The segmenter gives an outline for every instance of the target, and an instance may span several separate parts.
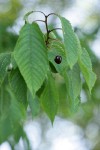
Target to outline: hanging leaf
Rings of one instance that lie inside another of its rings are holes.
[[[91,91],[94,85],[96,80],[96,76],[94,72],[92,70],[92,64],[88,53],[85,48],[84,50],[83,48],[82,55],[80,57],[78,62],[83,75],[85,79],[89,89],[89,90],[91,94]]]
[[[11,53],[1,53],[0,56],[0,87],[7,73],[7,67],[10,63],[11,55]]]
[[[67,103],[67,92],[66,85],[64,81],[65,80],[58,80],[60,81],[56,83],[59,91],[58,90],[59,94],[59,101],[58,114],[60,111],[60,116],[62,114],[65,118],[68,114],[68,109],[69,107]]]
[[[22,126],[23,119],[24,121],[26,117],[26,113],[24,108],[22,104],[21,106],[21,103],[18,102],[10,89],[9,87],[8,91],[11,97],[10,101],[10,105],[7,109],[7,110],[3,112],[2,116],[0,118],[0,143],[5,142],[3,141],[7,141],[10,136],[11,135],[20,134],[19,132],[18,134],[18,129],[21,124]]]
[[[21,30],[19,38],[14,51],[14,57],[16,61],[20,71],[23,77],[24,78],[27,85],[33,96],[34,98],[35,93],[41,86],[44,80],[47,73],[48,68],[47,53],[47,49],[44,40],[43,35],[39,27],[36,23],[30,24],[26,23],[24,26]]]
[[[15,70],[12,70],[9,76],[9,81],[11,89],[15,96],[17,100],[18,101],[23,104],[24,104],[25,108],[27,105],[27,87],[25,82],[21,74],[20,73],[20,72],[17,67]]]
[[[63,35],[64,40],[64,44],[66,52],[66,58],[67,56],[68,65],[70,66],[71,70],[74,65],[78,60],[78,56],[81,55],[81,47],[78,39],[72,28],[72,27],[69,21],[63,17],[59,16],[60,20],[61,20]]]
[[[71,106],[71,111],[74,113],[78,111],[79,109],[80,104],[81,102],[80,97],[78,97],[73,101],[75,102],[71,104],[72,108]]]
[[[20,122],[21,121],[26,118],[26,113],[25,108],[22,104],[17,101],[15,95],[11,90],[9,87],[8,91],[11,97],[11,103],[9,109],[9,117],[10,115],[13,122],[14,123],[18,122],[19,124]]]
[[[69,104],[72,111],[76,111],[78,108],[78,106],[79,105],[75,104],[79,102],[80,104],[80,100],[78,98],[80,94],[81,89],[81,85],[80,72],[79,68],[76,64],[71,71],[68,67],[67,58],[66,60],[65,50],[63,44],[61,44],[61,42],[56,41],[58,42],[53,42],[50,46],[50,48],[48,52],[48,55],[49,59],[53,65],[54,65],[56,69],[64,78],[66,85],[67,89],[66,93],[67,92]],[[55,63],[54,59],[57,54],[61,56],[62,58],[62,62],[59,64]]]
[[[55,82],[51,74],[49,74],[48,77],[47,83],[43,92],[40,99],[41,99],[42,106],[44,110],[47,114],[49,117],[52,123],[53,123],[55,116],[57,112],[59,98],[57,89],[55,83]]]
[[[78,65],[76,64],[73,68],[72,70],[66,71],[64,72],[63,77],[64,77],[67,89],[68,99],[70,107],[72,111],[76,111],[78,108],[75,107],[79,105],[76,104],[80,103],[80,100],[79,99],[82,86],[81,81],[80,75],[80,71]]]
[[[73,91],[73,96],[71,96],[75,99],[78,97],[81,91],[82,83],[81,82],[80,73],[79,66],[76,64],[73,68],[73,69],[67,72],[68,80],[69,80],[69,84],[67,83],[65,83],[69,85],[69,87],[68,87],[70,92]]]

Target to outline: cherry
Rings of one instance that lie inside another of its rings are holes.
[[[62,60],[62,57],[58,55],[57,55],[54,60],[57,64],[60,64]]]

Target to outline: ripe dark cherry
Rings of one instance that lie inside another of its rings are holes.
[[[57,64],[60,64],[62,60],[62,57],[58,55],[57,55],[54,60]]]

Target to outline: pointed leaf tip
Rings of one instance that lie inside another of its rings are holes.
[[[83,49],[82,54],[80,57],[78,62],[84,78],[85,79],[89,89],[89,90],[91,94],[91,91],[95,83],[96,79],[96,75],[92,70],[92,63],[88,53],[86,49]]]

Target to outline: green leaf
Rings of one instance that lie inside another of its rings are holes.
[[[69,105],[72,111],[76,111],[77,110],[76,106],[78,106],[77,103],[79,102],[80,104],[79,100],[81,89],[82,87],[80,75],[80,71],[78,65],[76,64],[73,68],[72,70],[66,71],[65,72],[63,75],[65,80],[66,85],[68,94],[68,97]]]
[[[47,49],[44,40],[43,35],[39,27],[36,23],[30,24],[26,23],[21,30],[19,38],[14,51],[14,55],[15,61],[16,61],[20,71],[23,77],[24,78],[27,85],[33,96],[34,98],[35,93],[41,86],[44,80],[47,73],[48,68],[47,51],[46,53]]]
[[[72,105],[71,109],[73,113],[77,112],[79,109],[80,104],[81,102],[80,97],[78,97],[74,100],[74,104],[73,102]]]
[[[68,67],[68,65],[66,57],[64,45],[60,42],[59,41],[55,41],[53,42],[52,42],[48,51],[48,55],[49,61],[53,64],[57,71],[58,72],[63,76],[66,83],[69,104],[69,108],[70,107],[72,111],[76,111],[78,108],[78,107],[77,103],[79,102],[80,103],[79,99],[78,98],[80,94],[81,90],[81,85],[80,72],[79,68],[77,64],[73,66],[73,68],[71,71]],[[54,60],[55,56],[56,56],[59,55],[62,57],[62,61],[61,64],[56,64]]]
[[[42,106],[44,110],[47,114],[51,121],[53,123],[55,116],[57,112],[59,98],[58,93],[57,86],[56,88],[55,82],[51,74],[49,74],[48,77],[47,83],[43,92],[40,99],[41,99]]]
[[[18,134],[22,134],[18,132],[19,125],[20,127],[23,123],[23,119],[24,121],[26,117],[25,107],[24,109],[23,105],[20,105],[22,104],[18,102],[10,89],[9,87],[8,90],[8,91],[10,95],[10,105],[7,109],[7,110],[3,112],[3,113],[0,117],[0,143],[5,142],[3,141],[7,141],[10,136],[15,135],[15,132],[18,136]]]
[[[71,70],[74,65],[78,60],[78,56],[81,55],[81,48],[78,38],[74,32],[71,25],[69,21],[63,17],[59,16],[59,17],[61,21],[63,34],[64,40],[64,44],[66,52],[66,58],[67,56],[68,65],[70,66]]]
[[[39,112],[40,110],[40,103],[38,98],[39,97],[35,96],[34,100],[30,92],[28,90],[28,96],[27,94],[28,100],[28,102],[32,113],[32,117],[36,116]]]
[[[1,53],[0,56],[0,87],[7,73],[7,67],[10,63],[11,55],[11,53]]]
[[[92,70],[92,65],[91,60],[87,51],[85,50],[87,49],[83,49],[82,54],[80,57],[78,62],[83,75],[85,79],[89,89],[89,90],[91,94],[91,91],[94,85],[96,80],[96,76],[94,72]]]
[[[10,119],[7,113],[5,116],[3,113],[3,118],[1,115],[0,118],[0,144],[1,144],[8,139],[8,138],[12,133],[12,126],[11,121],[8,120]]]
[[[20,72],[17,67],[15,70],[12,70],[9,76],[9,81],[11,89],[15,96],[17,100],[18,101],[23,104],[24,104],[25,108],[27,105],[27,87],[25,82],[21,74],[20,73]]]
[[[69,89],[70,93],[72,89],[73,91],[73,98],[76,99],[79,95],[81,91],[82,85],[81,81],[80,74],[79,66],[76,64],[73,68],[73,69],[67,72],[69,83]]]
[[[9,110],[9,119],[10,117],[14,125],[16,123],[20,123],[24,120],[22,119],[26,119],[26,114],[25,107],[20,103],[16,100],[15,94],[13,94],[13,93],[10,89],[9,87],[8,91],[11,97],[11,102]],[[17,127],[17,124],[16,125]]]
[[[62,73],[66,68],[67,71],[68,65],[66,58],[65,49],[63,43],[60,41],[53,41],[53,43],[52,41],[48,50],[48,58],[49,60],[53,65],[56,69],[58,73],[59,72],[61,75]],[[62,58],[62,62],[59,64],[57,64],[54,60],[57,55],[61,56]]]
[[[58,90],[59,94],[59,102],[58,113],[60,112],[60,115],[62,114],[65,118],[68,114],[68,109],[69,107],[67,103],[67,92],[65,91],[67,91],[65,82],[64,81],[62,77],[62,81],[60,78],[60,80],[58,79],[57,82],[57,86],[59,91]],[[59,80],[59,83],[58,81]],[[58,115],[59,115],[59,114],[58,114]]]

